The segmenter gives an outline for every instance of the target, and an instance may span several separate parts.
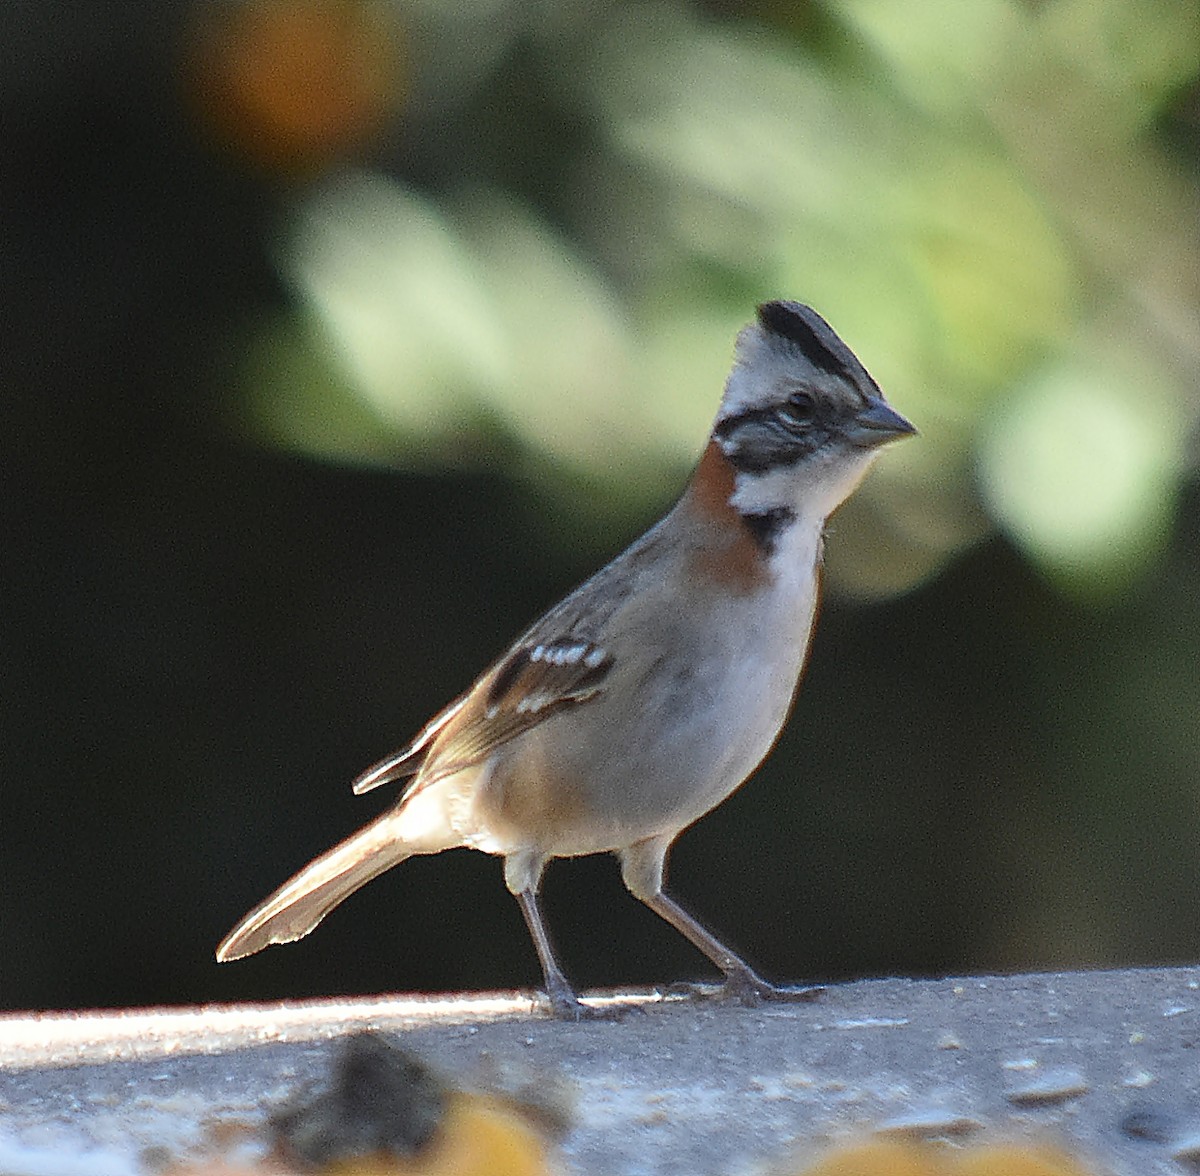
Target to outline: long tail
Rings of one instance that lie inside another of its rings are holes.
[[[219,962],[231,961],[257,952],[270,945],[295,941],[310,933],[330,911],[366,883],[413,854],[413,846],[397,836],[395,813],[389,811],[310,863],[244,917],[217,947],[216,957]]]

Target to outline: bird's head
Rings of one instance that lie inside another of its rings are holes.
[[[745,514],[785,507],[799,514],[825,518],[855,489],[882,445],[917,431],[887,403],[877,384],[849,348],[813,309],[793,301],[770,301],[758,306],[756,322],[743,329],[737,340],[735,366],[730,374],[712,436],[737,476],[732,504]]]

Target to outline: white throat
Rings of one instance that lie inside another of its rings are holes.
[[[826,520],[849,496],[860,483],[878,454],[879,449],[864,449],[850,454],[842,453],[831,460],[812,459],[759,473],[738,472],[730,504],[742,514],[762,514],[782,510],[790,513],[798,523],[820,531]]]

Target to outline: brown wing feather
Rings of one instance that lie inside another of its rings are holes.
[[[405,794],[405,799],[437,781],[484,760],[495,750],[564,708],[588,702],[599,693],[612,666],[612,657],[601,647],[575,637],[526,645],[516,649],[479,681],[435,734],[420,772]]]

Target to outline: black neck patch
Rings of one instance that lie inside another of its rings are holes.
[[[797,302],[771,301],[757,307],[757,318],[765,330],[795,344],[807,360],[817,369],[838,378],[855,383],[851,365],[840,352],[847,350],[827,323],[811,309]]]
[[[779,532],[795,518],[794,512],[785,506],[756,513],[745,513],[740,516],[743,523],[749,531],[758,549],[765,555],[773,554]]]

